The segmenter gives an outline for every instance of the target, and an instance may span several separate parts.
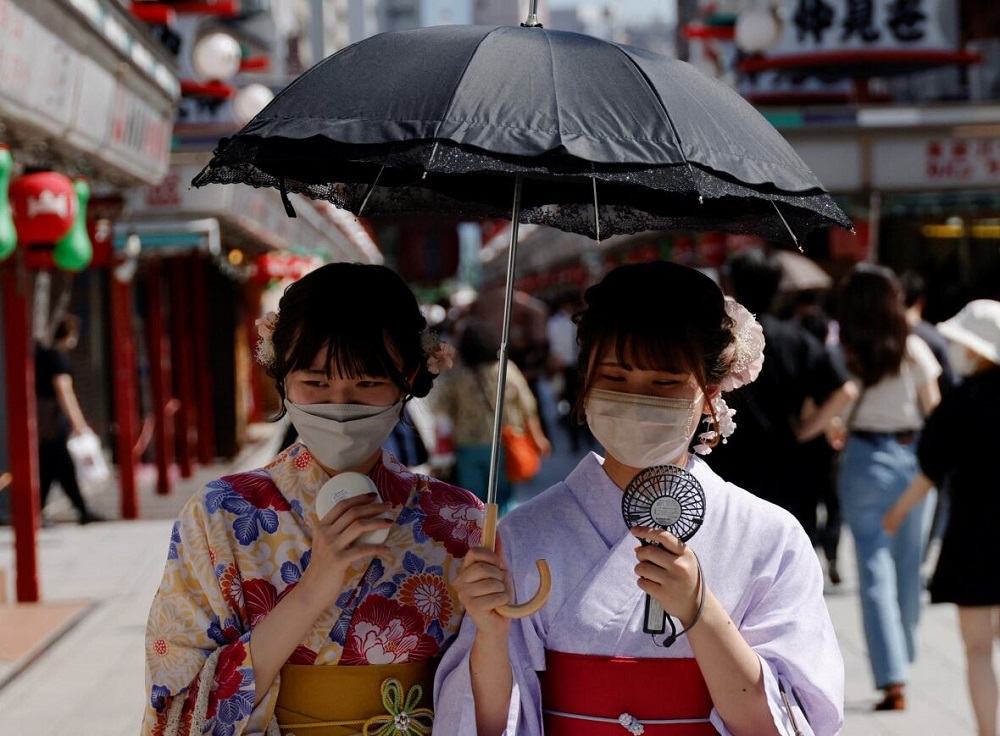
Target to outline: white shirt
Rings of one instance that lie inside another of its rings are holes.
[[[864,390],[850,428],[863,431],[886,432],[917,430],[923,426],[924,419],[917,392],[918,387],[930,381],[935,381],[941,372],[941,367],[926,342],[913,333],[907,337],[906,350],[899,374],[884,377],[876,384]]]
[[[551,316],[547,322],[546,331],[549,344],[550,355],[558,359],[561,366],[572,366],[577,361],[578,349],[576,342],[576,326],[565,312],[560,310]]]

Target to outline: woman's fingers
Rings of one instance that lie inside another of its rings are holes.
[[[332,530],[339,533],[352,523],[358,519],[374,517],[385,513],[392,508],[391,504],[376,502],[378,497],[374,494],[364,494],[364,495],[346,499],[336,504],[320,522],[323,525],[329,526]]]
[[[636,526],[631,529],[631,533],[637,538],[641,540],[658,544],[661,548],[675,555],[682,555],[686,551],[687,545],[675,535],[663,530]]]

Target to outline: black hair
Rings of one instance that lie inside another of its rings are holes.
[[[579,365],[583,381],[576,408],[577,416],[582,418],[585,399],[596,373],[596,358],[602,355],[612,346],[619,361],[637,368],[692,373],[706,395],[721,383],[731,368],[735,355],[732,320],[726,312],[723,292],[711,278],[698,270],[667,261],[623,265],[611,271],[598,283],[587,289],[584,295],[585,308],[574,318],[578,325]]]
[[[906,349],[906,342],[910,329],[906,317],[901,285],[894,271],[887,267],[870,263],[862,262],[852,267],[838,284],[836,314],[839,325],[839,337],[847,358],[849,369],[862,380],[863,386],[868,387],[885,377],[899,372]]]
[[[472,318],[466,322],[462,329],[457,348],[460,357],[465,365],[472,367],[497,362],[498,358],[499,344],[495,336],[495,331],[483,320]]]
[[[268,370],[283,401],[285,397],[284,379],[291,371],[311,368],[317,354],[325,349],[328,375],[334,370],[348,377],[375,376],[389,378],[407,396],[423,397],[428,394],[435,376],[428,370],[422,342],[427,323],[411,290],[396,273],[384,266],[341,262],[322,266],[288,286],[279,303],[279,312],[273,336],[275,358]]]
[[[79,316],[68,314],[58,320],[55,325],[53,332],[53,342],[59,342],[72,334],[79,334],[81,322]]]
[[[733,295],[747,310],[754,314],[770,313],[774,307],[779,290],[782,274],[782,266],[777,256],[760,248],[748,248],[732,254],[727,261],[726,265]]]
[[[904,304],[908,309],[927,297],[927,290],[926,283],[923,277],[915,271],[908,270],[899,274],[899,280],[903,290]]]

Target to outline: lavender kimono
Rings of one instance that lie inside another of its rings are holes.
[[[514,680],[506,734],[532,736],[543,734],[540,687],[536,672],[544,670],[545,648],[568,653],[643,658],[694,656],[684,635],[669,649],[658,646],[643,632],[644,594],[636,584],[635,538],[628,534],[621,513],[621,492],[601,468],[601,459],[591,453],[565,480],[512,511],[500,524],[506,557],[521,601],[537,590],[536,558],[548,559],[554,582],[550,600],[538,613],[513,622],[509,644]],[[762,662],[767,696],[778,731],[793,734],[779,689],[779,681],[795,705],[795,718],[803,733],[824,736],[839,733],[843,720],[844,663],[823,596],[823,577],[819,561],[802,527],[789,513],[722,480],[704,461],[694,457],[687,468],[702,483],[706,498],[705,522],[687,544],[698,554],[707,583]],[[435,683],[435,736],[475,734],[476,730],[468,660],[476,626],[466,616],[456,643],[444,655]],[[714,708],[711,721],[720,734],[730,734]]]

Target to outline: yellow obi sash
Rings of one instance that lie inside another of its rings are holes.
[[[286,665],[282,667],[275,716],[283,736],[415,736],[430,735],[433,718],[432,703],[433,678],[438,660],[434,658],[425,662],[358,666]]]

